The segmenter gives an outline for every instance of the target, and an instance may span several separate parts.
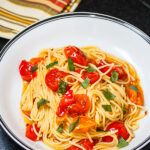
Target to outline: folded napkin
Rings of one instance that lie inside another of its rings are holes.
[[[0,37],[3,37],[9,39],[13,38],[16,34],[24,29],[28,26],[34,23],[54,15],[65,12],[70,12],[74,11],[80,2],[80,0],[0,0]]]

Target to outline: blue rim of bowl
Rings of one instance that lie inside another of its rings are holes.
[[[66,13],[58,15],[52,17],[39,22],[32,25],[27,28],[18,34],[11,40],[5,45],[1,51],[0,56],[0,62],[7,51],[11,45],[15,42],[25,34],[38,27],[44,24],[58,20],[64,19],[67,18],[81,17],[94,18],[106,20],[116,23],[129,29],[130,30],[131,30],[137,34],[142,38],[149,44],[150,44],[150,37],[141,30],[138,28],[127,22],[122,20],[115,17],[110,16],[108,15],[96,13],[90,12],[75,12],[73,13]],[[27,149],[28,150],[32,150],[32,148],[26,144],[13,133],[9,128],[3,119],[1,115],[0,116],[0,124],[7,134],[17,143],[23,148]],[[132,150],[136,150],[141,149],[148,144],[150,140],[150,136],[149,136],[142,142],[132,149]]]

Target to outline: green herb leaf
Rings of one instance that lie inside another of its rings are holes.
[[[46,68],[48,69],[52,67],[57,64],[58,64],[58,61],[54,61],[56,62],[53,62],[47,65]]]
[[[80,117],[78,117],[78,119],[70,125],[69,129],[69,133],[72,132],[79,123],[80,119]]]
[[[119,140],[117,147],[120,148],[124,148],[122,147],[128,146],[129,143],[125,140],[123,140],[125,139],[121,137]]]
[[[103,93],[106,99],[109,100],[113,100],[116,96],[111,93],[108,89],[104,90],[103,89]]]
[[[68,66],[70,71],[75,71],[75,68],[73,60],[69,57],[68,60]]]
[[[124,104],[122,108],[123,114],[126,114],[126,108]]]
[[[105,111],[112,112],[112,110],[111,105],[102,105],[102,106]]]
[[[90,82],[90,81],[87,77],[81,84],[84,89],[86,89],[88,86]]]
[[[39,110],[39,108],[47,103],[49,103],[49,101],[45,99],[41,98],[43,99],[40,99],[37,103],[37,107]]]
[[[63,94],[64,96],[65,92],[66,94],[67,88],[68,83],[61,80],[60,81],[59,86],[57,92]]]
[[[31,68],[31,72],[33,73],[39,68],[37,67],[39,66],[35,65]]]
[[[97,71],[93,68],[94,67],[88,66],[89,67],[85,70],[90,73],[91,72]]]
[[[117,81],[118,79],[119,74],[118,73],[117,71],[113,71],[111,75],[111,79],[110,77],[111,82],[113,82],[113,83]]]
[[[138,88],[134,85],[130,85],[130,87],[129,85],[130,89],[135,90],[133,91],[138,92]]]
[[[63,131],[64,123],[63,121],[58,127],[56,131],[58,131],[60,133],[64,132]]]

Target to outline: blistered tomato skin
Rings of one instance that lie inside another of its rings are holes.
[[[84,71],[82,75],[82,79],[86,80],[84,79],[88,78],[90,80],[90,84],[92,84],[96,82],[100,77],[99,73],[97,72],[90,72]]]
[[[30,82],[33,78],[37,76],[36,71],[35,72],[31,72],[31,70],[34,65],[29,62],[25,60],[22,60],[19,66],[19,71],[22,78],[24,80],[28,82]]]
[[[55,92],[57,91],[59,86],[60,80],[64,77],[68,75],[68,74],[64,72],[57,69],[57,68],[53,68],[55,69],[52,69],[47,73],[45,78],[45,82],[48,87]]]
[[[116,132],[117,138],[120,139],[121,137],[125,139],[126,141],[129,137],[129,134],[123,122],[119,121],[116,121],[111,123],[107,126],[106,131],[112,131],[116,130],[119,132]],[[102,141],[105,142],[112,142],[113,138],[109,136],[106,136],[102,138]]]
[[[77,116],[86,114],[89,109],[90,109],[91,105],[89,98],[86,94],[75,94],[74,97],[75,103],[71,105],[68,109],[68,114],[71,116]]]
[[[65,46],[64,52],[67,58],[69,58],[70,57],[73,61],[74,62],[81,65],[86,66],[87,66],[88,62],[87,58],[86,57],[82,51],[77,47],[73,46],[67,46],[66,48]]]
[[[26,137],[33,141],[36,141],[37,140],[37,136],[33,129],[33,125],[31,124],[30,124],[26,126]],[[37,126],[37,125],[35,125],[35,128],[38,133],[39,129]]]
[[[69,106],[70,106],[76,102],[74,98],[73,91],[72,90],[68,90],[62,98],[57,109],[57,113],[56,111],[57,116],[61,117],[64,116],[64,115],[66,112]]]
[[[127,79],[127,74],[122,66],[113,66],[111,70],[106,74],[110,77],[111,77],[112,72],[115,71],[118,73],[118,78],[121,80],[123,80]],[[109,67],[110,66],[106,66],[106,67],[100,69],[101,72],[104,73],[107,71],[108,71]],[[101,60],[97,66],[100,67],[101,67],[105,65],[107,64],[102,61]]]
[[[81,145],[87,150],[93,150],[94,142],[90,142],[88,139],[84,139],[80,141],[80,145]],[[78,147],[73,145],[66,150],[82,150]]]

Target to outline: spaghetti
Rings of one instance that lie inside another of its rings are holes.
[[[20,74],[23,80],[23,85],[22,96],[20,106],[26,125],[26,137],[34,141],[42,140],[46,144],[55,149],[66,150],[100,150],[113,148],[116,149],[124,147],[134,138],[134,132],[138,127],[138,121],[146,115],[146,110],[144,107],[144,100],[143,93],[138,76],[134,68],[128,63],[103,51],[96,47],[92,46],[78,48],[74,46],[66,46],[68,47],[53,49],[45,49],[39,53],[39,57],[33,58],[29,61],[23,60],[22,61],[19,67]]]

